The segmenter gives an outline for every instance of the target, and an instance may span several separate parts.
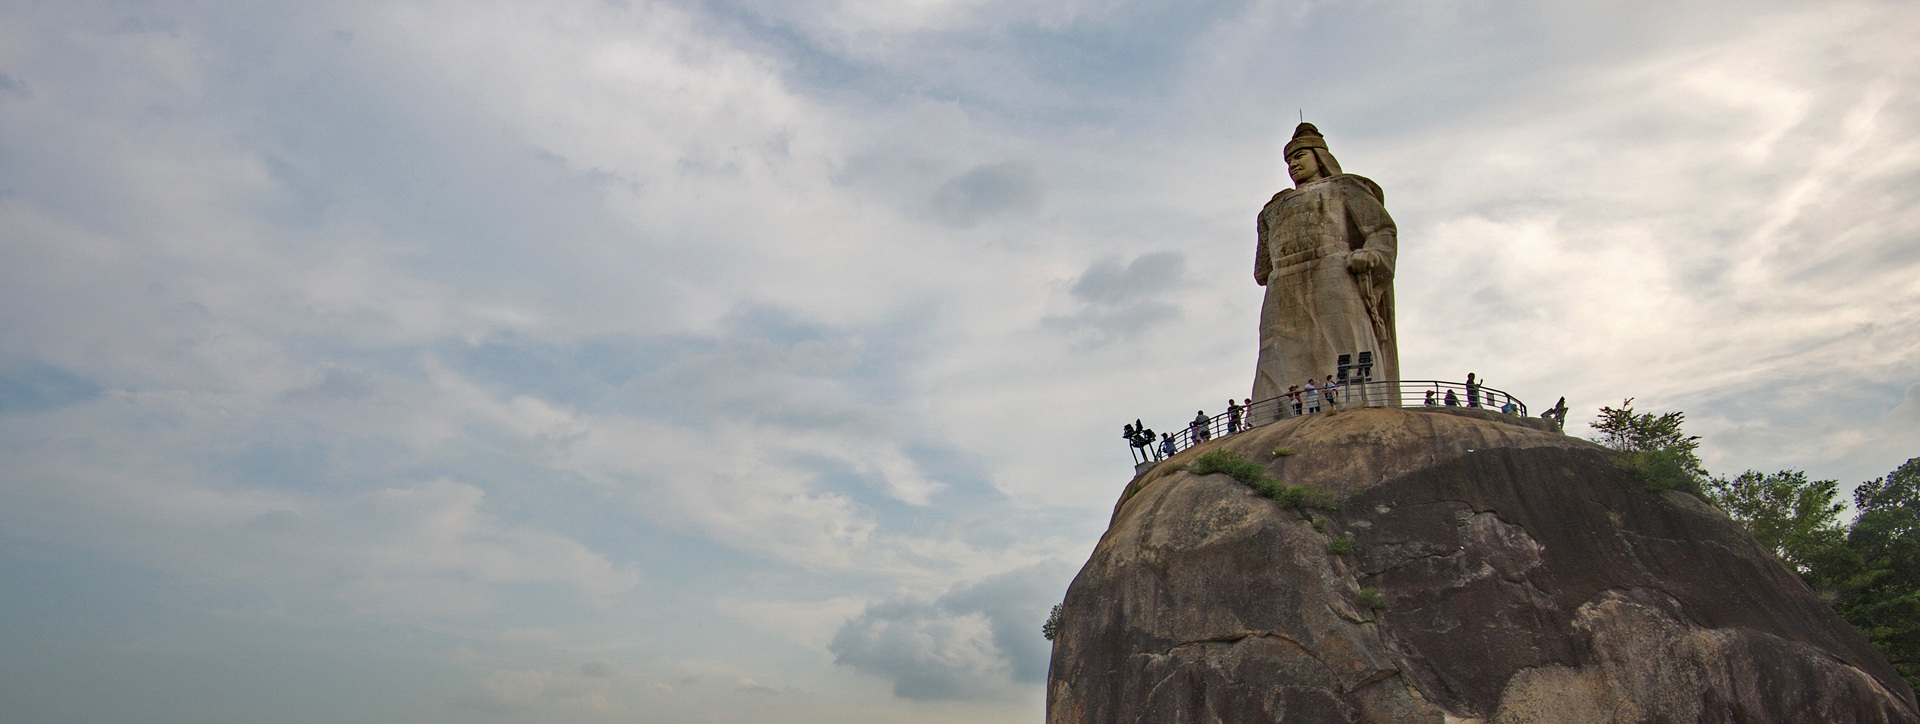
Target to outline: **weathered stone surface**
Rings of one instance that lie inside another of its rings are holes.
[[[1116,510],[1112,524],[1067,594],[1049,679],[1049,724],[1227,722],[1917,722],[1913,693],[1889,665],[1794,576],[1716,509],[1684,494],[1646,492],[1618,473],[1597,446],[1490,412],[1362,409],[1280,422],[1190,449],[1135,481]],[[1217,447],[1263,462],[1288,483],[1315,485],[1344,497],[1342,509],[1319,514],[1318,526],[1222,475],[1196,476],[1174,469]],[[1389,607],[1377,610],[1361,603],[1364,588],[1377,588]],[[1328,553],[1334,535],[1356,540],[1351,554]]]

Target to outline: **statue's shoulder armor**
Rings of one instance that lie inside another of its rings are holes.
[[[1352,174],[1340,174],[1327,179],[1334,183],[1353,186],[1364,191],[1382,203],[1384,203],[1384,194],[1382,188],[1375,182],[1365,177]]]
[[[1263,214],[1287,197],[1298,192],[1293,188],[1284,188],[1275,194],[1263,207]]]

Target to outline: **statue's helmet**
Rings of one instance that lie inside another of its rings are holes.
[[[1313,124],[1303,122],[1296,127],[1291,140],[1286,146],[1285,155],[1290,158],[1294,152],[1302,148],[1316,148],[1324,151],[1328,150],[1324,137]]]
[[[1291,158],[1299,149],[1311,149],[1324,177],[1341,175],[1342,171],[1338,162],[1331,153],[1323,136],[1313,124],[1302,122],[1296,128],[1292,138],[1286,146],[1283,158]]]

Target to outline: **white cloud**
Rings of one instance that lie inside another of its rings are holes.
[[[1008,696],[1014,684],[1038,683],[1046,675],[1048,647],[1038,632],[1049,607],[1059,597],[1065,566],[1055,560],[956,586],[936,599],[904,594],[872,604],[841,627],[830,646],[837,663],[867,674],[891,679],[895,695],[913,699],[970,699]]]
[[[1709,463],[1720,466],[1829,465],[1863,443],[1814,431],[1830,425],[1849,426],[1883,406],[1874,398],[1920,371],[1916,298],[1907,239],[1920,232],[1920,215],[1887,201],[1920,166],[1920,149],[1907,134],[1920,118],[1889,89],[1912,85],[1911,63],[1886,60],[1912,50],[1862,5],[1765,15],[1745,21],[1744,34],[1705,38],[1630,66],[1606,68],[1569,83],[1567,94],[1601,101],[1594,106],[1493,107],[1477,115],[1472,144],[1435,134],[1398,163],[1429,153],[1452,159],[1388,194],[1405,200],[1418,227],[1403,230],[1403,355],[1452,375],[1493,367],[1496,387],[1565,391],[1581,409],[1636,395],[1643,405],[1686,409],[1707,439]],[[1467,189],[1482,199],[1470,216],[1443,210],[1465,201]]]
[[[203,583],[258,592],[305,608],[327,599],[348,610],[384,616],[476,615],[492,610],[497,598],[495,587],[512,584],[558,584],[601,607],[635,587],[639,577],[631,566],[617,566],[567,535],[501,520],[484,510],[485,493],[471,485],[443,479],[341,497],[233,487],[197,479],[177,461],[145,451],[120,449],[109,459],[85,465],[15,449],[10,456],[15,462],[6,493],[16,506],[5,519],[13,533],[60,544],[99,549]],[[117,467],[143,459],[154,463],[138,473]]]
[[[576,673],[560,673],[549,670],[501,670],[491,674],[481,683],[481,693],[470,702],[482,708],[508,712],[531,711],[562,715],[579,710],[600,713],[616,712],[622,709],[622,698],[614,691],[608,677],[591,674],[584,671]]]
[[[1181,310],[1166,294],[1181,284],[1186,261],[1179,252],[1155,252],[1138,256],[1123,266],[1116,258],[1102,258],[1073,280],[1069,293],[1083,306],[1073,315],[1049,315],[1042,320],[1044,324],[1066,330],[1088,347],[1121,339],[1136,338],[1149,328],[1180,320]]]
[[[744,627],[779,638],[813,651],[826,652],[838,628],[861,611],[865,604],[858,597],[844,596],[811,601],[767,600],[724,595],[713,603],[717,610]]]

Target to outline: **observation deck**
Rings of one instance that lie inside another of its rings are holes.
[[[1528,409],[1524,402],[1504,391],[1480,385],[1469,386],[1459,382],[1436,380],[1371,380],[1344,383],[1286,394],[1254,402],[1235,413],[1226,412],[1207,418],[1204,425],[1196,419],[1164,437],[1150,430],[1132,430],[1130,435],[1122,434],[1129,442],[1136,468],[1156,463],[1197,444],[1287,419],[1328,412],[1373,407],[1390,407],[1408,409],[1473,409],[1527,418]],[[1553,421],[1551,410],[1541,416]]]

